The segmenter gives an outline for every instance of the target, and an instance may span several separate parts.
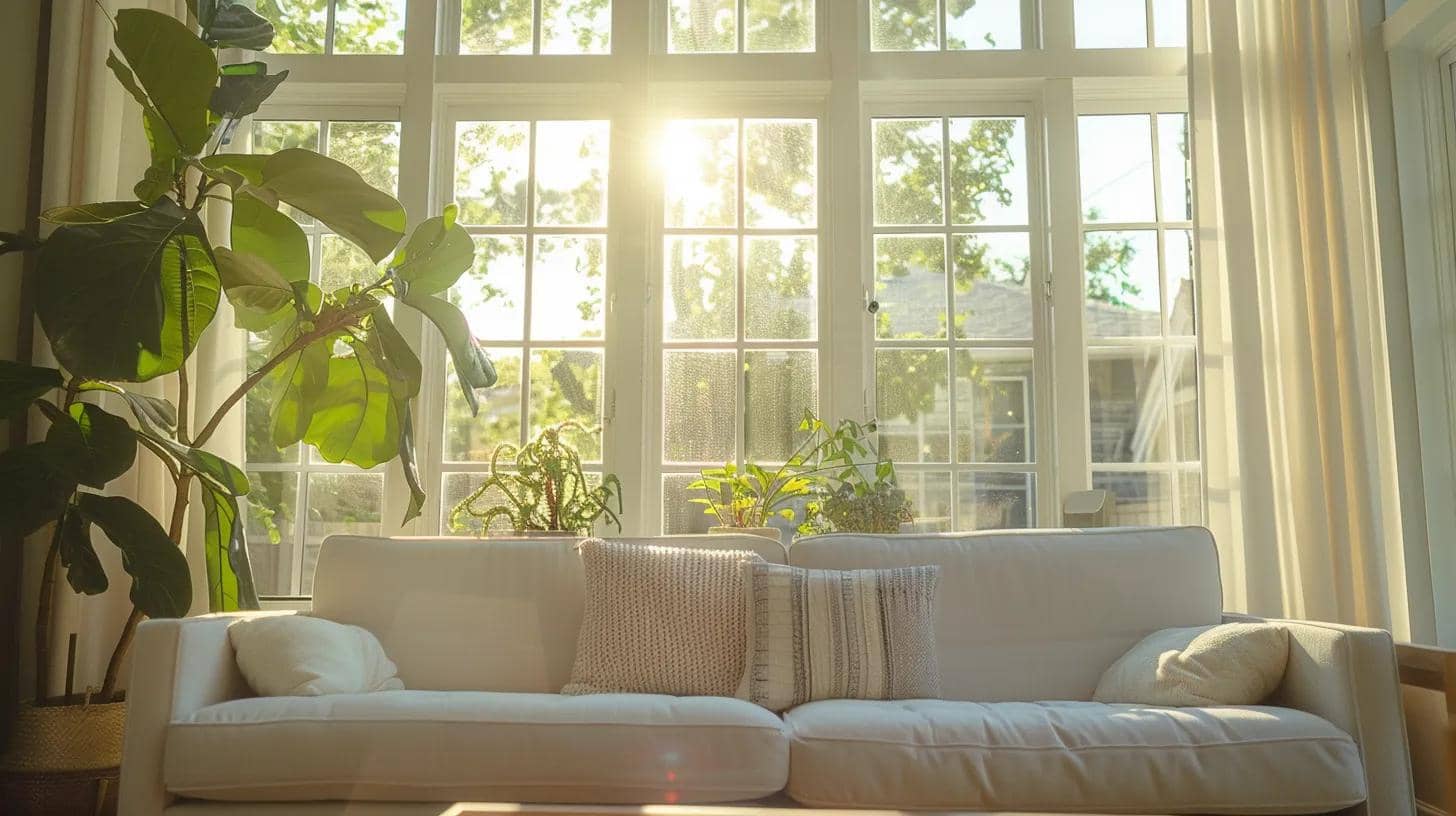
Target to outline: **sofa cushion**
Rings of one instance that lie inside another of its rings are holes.
[[[720,802],[761,797],[781,790],[787,777],[787,743],[780,718],[752,704],[730,698],[605,695],[571,697],[552,694],[400,690],[353,695],[243,699],[203,708],[188,720],[170,724],[165,745],[164,780],[168,791],[188,797],[222,800],[324,800],[587,802],[620,803]]]
[[[1172,709],[1084,702],[982,703],[921,700],[891,702],[838,700],[808,703],[786,713],[791,743],[789,794],[803,804],[836,807],[957,810],[1038,809],[1130,813],[1270,814],[1275,813],[1327,813],[1365,800],[1365,789],[1359,750],[1349,736],[1321,718],[1294,710],[1263,706]]]

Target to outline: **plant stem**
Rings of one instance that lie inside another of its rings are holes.
[[[49,646],[50,628],[53,611],[55,586],[57,579],[60,540],[62,528],[61,520],[57,519],[54,526],[45,561],[37,609],[35,632],[35,705],[41,705],[47,696],[49,679]]]

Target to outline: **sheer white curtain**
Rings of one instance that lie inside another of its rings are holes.
[[[1359,0],[1193,0],[1191,79],[1206,373],[1210,524],[1220,540],[1227,608],[1271,615],[1330,620],[1391,629],[1401,639],[1429,637],[1429,572],[1404,558],[1371,163]]]

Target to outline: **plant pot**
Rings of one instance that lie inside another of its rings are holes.
[[[525,538],[529,539],[538,538],[546,539],[569,538],[584,538],[581,534],[573,531],[555,530],[520,530],[493,534],[489,537],[512,538]]]
[[[119,702],[106,704],[38,706],[28,703],[20,705],[10,746],[0,757],[0,799],[10,816],[88,816],[114,814],[127,704]]]
[[[709,528],[708,533],[716,535],[753,535],[768,538],[782,544],[782,534],[778,528],[770,527],[746,527],[714,526]]]

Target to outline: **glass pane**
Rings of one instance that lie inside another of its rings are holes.
[[[1021,25],[1021,0],[947,0],[946,44],[948,49],[957,50],[982,49],[1018,49],[1022,48]]]
[[[948,352],[944,349],[877,349],[876,354],[877,415],[881,453],[898,462],[948,462],[950,450],[950,421],[947,395],[948,381]]]
[[[951,506],[952,500],[951,473],[942,471],[912,472],[902,470],[897,474],[899,486],[904,489],[911,503],[911,511],[914,518],[913,526],[916,532],[949,532],[952,528]]]
[[[936,0],[870,0],[871,49],[878,51],[900,51],[939,50],[939,14]]]
[[[383,534],[382,513],[384,475],[380,473],[343,474],[338,473],[315,473],[307,475],[308,503],[308,517],[305,528],[301,594],[310,595],[320,546],[325,538],[332,535],[378,536]]]
[[[812,351],[747,351],[744,356],[745,380],[745,456],[748,461],[759,463],[776,463],[785,461],[805,438],[796,429],[806,409],[818,412],[817,352]]]
[[[273,446],[270,413],[274,402],[273,389],[264,384],[247,391],[245,398],[245,460],[250,463],[299,462],[300,447],[295,443],[282,451]],[[249,371],[256,371],[267,361],[271,344],[269,336],[249,332],[247,342],[247,367]]]
[[[1147,26],[1145,0],[1075,0],[1075,40],[1077,48],[1141,48],[1147,46]]]
[[[462,0],[461,17],[460,52],[464,54],[530,54],[532,50],[533,0]]]
[[[664,436],[663,455],[665,461],[719,463],[733,460],[735,453],[735,438],[737,385],[736,354],[730,351],[688,352],[666,351],[663,362]]]
[[[329,124],[327,155],[355,169],[371,186],[393,195],[397,195],[400,142],[400,125],[396,122],[356,122],[334,121]]]
[[[1153,231],[1124,231],[1120,232],[1088,232],[1085,237],[1084,258],[1086,269],[1086,334],[1090,337],[1160,336],[1162,331],[1157,243],[1157,233]]]
[[[668,49],[670,53],[690,53],[733,52],[737,50],[737,0],[669,0],[669,36]]]
[[[459,122],[457,126],[455,166],[455,199],[460,207],[460,220],[465,223],[483,225],[524,225],[526,221],[527,182],[529,159],[529,122]]]
[[[960,472],[957,481],[958,528],[962,530],[1017,529],[1035,526],[1035,475],[1026,473]]]
[[[958,350],[956,354],[957,460],[963,462],[992,463],[1029,462],[1034,460],[1032,430],[1034,422],[1033,373],[1030,350]]]
[[[1156,347],[1089,350],[1089,394],[1092,462],[1161,462],[1167,459],[1162,361],[1162,355]]]
[[[276,35],[268,51],[279,54],[323,54],[324,50],[327,21],[328,0],[256,0],[255,10],[263,17],[273,23]]]
[[[951,208],[953,224],[1000,224],[1023,225],[1028,223],[1028,194],[1025,123],[1023,119],[953,118],[949,121]]]
[[[951,237],[956,317],[955,336],[965,338],[1031,338],[1033,332],[1030,282],[1030,239],[1027,233],[978,233]]]
[[[336,0],[333,54],[402,54],[405,28],[405,0]]]
[[[1102,472],[1094,471],[1092,475],[1093,489],[1108,490],[1117,497],[1111,516],[1113,526],[1155,526],[1173,523],[1172,495],[1169,474],[1152,472]]]
[[[297,506],[298,474],[283,472],[249,472],[251,492],[243,497],[248,553],[256,590],[259,595],[292,595],[292,555],[295,551],[295,510]]]
[[[467,513],[456,514],[454,509],[485,481],[486,475],[481,473],[447,473],[442,476],[441,499],[441,530],[444,535],[482,536],[485,531],[477,518]],[[508,518],[498,517],[492,521],[490,529],[492,533],[509,533],[512,526]],[[475,503],[477,507],[490,506],[494,501],[504,498],[501,492],[493,489]]]
[[[1205,504],[1201,470],[1182,470],[1177,473],[1179,496],[1179,513],[1178,524],[1204,525],[1204,508]]]
[[[1172,415],[1174,438],[1174,454],[1177,461],[1186,462],[1197,462],[1201,457],[1197,355],[1192,347],[1172,346],[1167,350],[1172,376]]]
[[[536,125],[536,219],[538,224],[568,226],[597,226],[606,224],[610,123],[605,121],[542,121]]]
[[[731,227],[737,224],[737,178],[738,126],[736,120],[686,120],[670,122],[666,127],[658,158],[663,170],[666,223],[668,227]]]
[[[756,237],[747,239],[745,307],[745,332],[748,339],[814,339],[817,335],[817,242],[815,238],[786,237],[782,238]]]
[[[691,503],[691,499],[701,496],[701,490],[688,491],[688,485],[698,478],[698,474],[671,474],[662,476],[663,520],[663,534],[681,534],[706,533],[709,527],[717,524],[713,516],[706,513],[703,505]]]
[[[944,236],[889,236],[875,237],[876,277],[875,297],[879,304],[879,309],[875,316],[877,337],[891,339],[946,337],[946,303],[945,240]]]
[[[477,415],[472,416],[452,366],[447,363],[446,402],[444,456],[447,461],[488,461],[497,446],[503,443],[520,444],[521,438],[521,354],[519,350],[489,349],[488,354],[497,371],[498,381],[494,387],[476,391],[479,408]]]
[[[1153,0],[1154,44],[1159,47],[1185,48],[1188,43],[1187,12],[1187,0]]]
[[[1164,220],[1181,221],[1192,220],[1191,162],[1190,164],[1186,113],[1173,114],[1158,114],[1157,119],[1159,149],[1160,180],[1163,215]]]
[[[576,447],[582,460],[590,462],[600,461],[602,456],[601,433],[603,396],[602,352],[596,350],[572,349],[535,351],[531,354],[529,407],[530,413],[530,435],[534,437],[541,429],[568,420],[577,422],[583,430],[566,434],[565,438]]]
[[[326,292],[331,292],[354,285],[368,285],[379,279],[381,275],[376,265],[364,251],[340,236],[327,234],[320,237],[320,274],[319,285]]]
[[[541,9],[542,28],[541,54],[611,54],[611,0],[542,0]]]
[[[537,236],[532,274],[533,298],[530,333],[533,339],[567,340],[572,339],[600,339],[604,332],[604,297],[606,238],[601,236]]]
[[[747,120],[745,124],[745,220],[747,227],[812,227],[816,222],[817,192],[817,122],[794,120]]]
[[[1086,222],[1147,222],[1155,219],[1153,187],[1151,121],[1149,115],[1088,115],[1079,117],[1079,159],[1082,203]]]
[[[1169,318],[1169,334],[1176,336],[1191,336],[1195,334],[1195,292],[1192,274],[1193,262],[1190,230],[1171,230],[1164,233],[1165,260],[1167,280],[1165,288]]]
[[[878,119],[873,122],[874,172],[874,222],[879,225],[910,225],[943,223],[942,173],[943,169],[943,135],[941,119]]]
[[[474,235],[476,253],[473,265],[448,292],[449,300],[462,309],[468,320],[472,334],[479,340],[519,340],[523,338],[526,265],[524,236],[494,235]]]
[[[670,237],[665,240],[666,258],[664,309],[664,336],[668,339],[733,339],[736,335],[736,282],[737,278],[736,239],[728,236],[713,237]]]
[[[803,52],[815,50],[815,0],[748,0],[745,9],[745,50],[749,52]]]

